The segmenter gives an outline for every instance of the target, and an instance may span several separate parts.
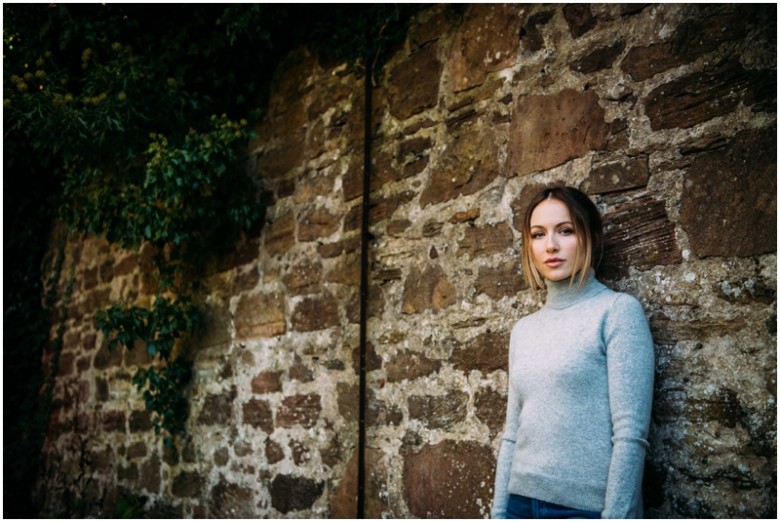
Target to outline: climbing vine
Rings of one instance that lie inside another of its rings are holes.
[[[18,497],[10,488],[28,488],[35,476],[35,461],[29,448],[40,447],[41,434],[30,435],[25,409],[37,411],[40,355],[49,333],[48,311],[41,309],[41,260],[47,247],[47,230],[56,216],[74,232],[98,235],[129,250],[151,245],[158,287],[151,307],[117,302],[93,316],[110,349],[146,350],[154,362],[136,371],[132,381],[143,396],[156,429],[170,445],[185,428],[188,410],[185,392],[192,372],[185,344],[204,322],[193,303],[193,282],[205,255],[259,229],[264,211],[258,195],[263,180],[251,180],[244,172],[244,153],[276,63],[289,50],[304,43],[330,59],[348,61],[359,73],[370,59],[376,71],[404,37],[407,19],[421,7],[412,4],[349,6],[322,5],[210,4],[123,5],[110,4],[4,4],[3,38],[4,200],[14,214],[6,220],[5,259],[10,259],[5,292],[4,361],[7,369],[25,360],[25,370],[6,382],[19,406],[4,424],[21,437],[6,437],[5,455],[17,455],[25,479],[5,482],[4,489],[9,498]],[[24,453],[9,445],[11,440],[29,440]],[[19,510],[19,516],[35,516],[27,502]]]

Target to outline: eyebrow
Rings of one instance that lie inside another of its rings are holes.
[[[557,224],[553,227],[559,227],[563,225],[569,225],[573,226],[573,222],[569,221],[565,221]],[[540,225],[535,225],[531,224],[529,228],[545,228],[544,226]]]

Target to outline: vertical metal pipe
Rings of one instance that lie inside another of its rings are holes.
[[[364,94],[364,150],[361,243],[360,301],[359,374],[359,427],[357,475],[357,518],[361,519],[365,518],[366,449],[367,384],[367,369],[366,365],[367,339],[369,254],[370,240],[369,221],[371,165],[372,109],[372,98],[371,79],[373,74],[371,57],[367,54],[365,61]],[[366,49],[371,49],[370,32],[366,30]]]

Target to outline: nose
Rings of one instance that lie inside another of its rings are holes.
[[[555,234],[551,233],[552,234],[548,234],[547,238],[546,251],[552,253],[557,252],[559,249],[558,242]]]

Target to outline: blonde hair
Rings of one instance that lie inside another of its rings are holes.
[[[548,199],[555,199],[561,201],[568,209],[578,243],[577,255],[574,272],[572,274],[570,284],[574,281],[575,277],[579,274],[578,288],[582,286],[591,268],[596,269],[601,260],[603,248],[603,236],[601,215],[593,202],[583,193],[577,189],[570,187],[551,187],[541,191],[534,197],[526,210],[523,222],[522,233],[523,241],[521,259],[524,276],[530,287],[534,289],[545,289],[543,279],[534,265],[531,246],[531,215],[538,204]]]

